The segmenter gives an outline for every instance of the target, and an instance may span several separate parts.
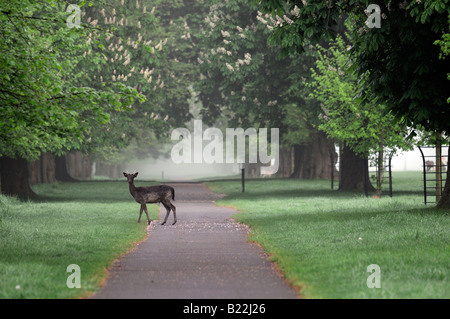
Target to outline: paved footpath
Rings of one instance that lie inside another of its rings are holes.
[[[160,226],[161,220],[152,222],[148,228],[149,236],[133,250],[114,263],[104,286],[92,298],[157,298],[179,299],[183,298],[198,299],[206,298],[213,299],[232,299],[297,298],[297,293],[289,287],[276,271],[259,246],[247,242],[247,228],[229,219],[236,211],[230,208],[215,206],[214,201],[221,196],[211,192],[202,184],[189,183],[181,184],[174,183],[175,193],[175,205],[177,209],[178,224],[172,225],[173,219],[172,212],[166,225]],[[165,209],[161,206],[160,218],[165,216]],[[130,200],[130,205],[136,205],[136,218],[139,206]]]

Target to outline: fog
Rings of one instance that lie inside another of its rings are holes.
[[[139,171],[139,177],[147,179],[162,181],[193,181],[204,178],[237,175],[240,169],[239,164],[197,164],[193,163],[189,164],[184,163],[178,164],[174,163],[170,157],[155,159],[151,158],[131,163],[125,164],[125,169],[131,172]]]
[[[422,155],[416,146],[412,151],[405,152],[392,158],[392,171],[422,171],[423,167]],[[428,160],[436,162],[435,157],[435,148],[422,148],[426,161]],[[448,147],[443,145],[442,150],[442,158],[443,156],[447,164]]]
[[[163,181],[193,181],[211,177],[227,177],[236,176],[240,174],[241,165],[236,163],[230,164],[225,163],[221,164],[214,163],[212,164],[203,163],[199,164],[193,163],[186,163],[176,164],[169,156],[156,159],[150,158],[125,164],[124,169],[130,172],[139,172],[139,178]],[[392,171],[422,171],[422,167],[423,163],[421,153],[417,147],[413,150],[396,155],[392,159]],[[435,150],[432,148],[422,148],[426,159],[435,162]],[[442,147],[442,154],[447,162],[446,157],[448,153],[448,147]]]

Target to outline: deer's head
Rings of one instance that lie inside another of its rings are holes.
[[[131,174],[133,173],[129,173],[123,172],[123,175],[126,177],[129,184],[132,184],[134,180],[134,178],[136,178],[138,174],[138,172]]]

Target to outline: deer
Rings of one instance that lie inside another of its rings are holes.
[[[435,165],[434,166],[434,161],[429,160],[425,162],[426,164],[426,170],[429,171],[433,169],[434,169]]]
[[[140,223],[142,213],[144,210],[148,220],[148,224],[150,225],[151,221],[149,217],[147,208],[146,203],[162,203],[166,209],[167,212],[164,221],[160,225],[164,225],[167,221],[171,209],[173,211],[174,219],[173,225],[177,222],[176,211],[176,207],[171,203],[170,198],[174,199],[175,195],[175,191],[173,187],[167,185],[151,186],[135,187],[134,183],[134,179],[138,176],[138,172],[133,173],[129,173],[123,172],[123,175],[126,177],[129,184],[129,190],[135,201],[141,205],[140,210],[139,217],[137,222]]]

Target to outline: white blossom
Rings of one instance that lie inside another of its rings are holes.
[[[297,17],[299,16],[300,8],[296,5],[295,4],[293,11],[292,9],[291,14]]]
[[[293,21],[288,17],[285,15],[283,15],[284,22],[285,21],[289,24],[291,25],[295,22]]]
[[[245,58],[244,62],[248,65],[250,64],[251,60],[251,54],[249,53],[245,53],[244,58],[245,56]]]

